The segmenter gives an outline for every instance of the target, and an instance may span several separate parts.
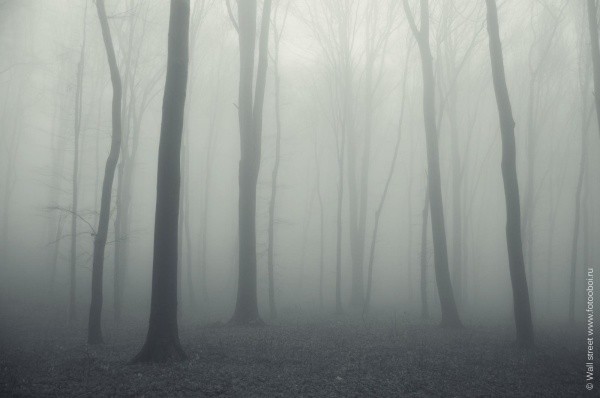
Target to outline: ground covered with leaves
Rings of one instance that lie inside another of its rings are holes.
[[[568,329],[538,332],[536,348],[523,351],[514,346],[511,329],[469,325],[463,330],[444,330],[434,324],[413,320],[377,321],[344,318],[329,320],[280,321],[267,326],[242,328],[223,325],[182,325],[180,335],[182,344],[189,357],[187,361],[159,365],[129,364],[145,339],[143,324],[107,330],[105,346],[90,347],[85,344],[85,330],[43,325],[32,330],[31,326],[2,322],[0,337],[0,396],[230,396],[249,397],[338,396],[342,397],[427,396],[527,396],[556,397],[585,395],[585,339]]]

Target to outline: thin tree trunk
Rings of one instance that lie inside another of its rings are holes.
[[[319,263],[319,307],[322,311],[324,305],[323,294],[324,261],[324,214],[323,203],[320,184],[320,165],[318,153],[318,142],[315,136],[315,145],[314,149],[315,153],[316,175],[316,188],[319,207],[320,222],[319,226],[320,230],[320,240]]]
[[[271,185],[271,196],[269,206],[268,237],[268,287],[269,299],[270,317],[274,320],[277,316],[277,312],[275,300],[274,267],[274,233],[275,211],[277,188],[277,180],[278,176],[281,152],[281,116],[280,93],[279,56],[279,44],[280,35],[274,26],[274,35],[275,41],[274,45],[273,66],[275,82],[275,107],[276,129],[275,156],[275,161],[272,172]]]
[[[364,301],[363,314],[368,313],[370,304],[372,285],[372,277],[375,254],[376,248],[376,244],[380,218],[388,191],[390,183],[392,179],[396,164],[402,135],[402,127],[404,116],[406,93],[406,88],[408,64],[411,46],[408,51],[404,68],[404,72],[402,90],[402,98],[397,137],[389,172],[379,204],[375,214],[375,219],[369,256],[366,297]]]
[[[438,136],[435,117],[435,82],[431,51],[429,41],[429,17],[428,0],[421,0],[421,26],[420,31],[416,26],[408,5],[408,1],[404,0],[404,7],[412,30],[418,43],[421,54],[423,81],[423,101],[424,119],[427,147],[428,173],[428,189],[429,193],[432,228],[432,234],[434,246],[434,260],[436,275],[436,279],[441,307],[442,316],[441,327],[461,327],[462,325],[458,314],[449,273],[446,235],[441,187],[438,140]]]
[[[69,309],[68,313],[69,317],[69,322],[74,322],[77,316],[76,305],[76,282],[77,228],[78,198],[79,162],[79,146],[81,127],[82,101],[82,88],[84,68],[85,46],[85,13],[84,16],[84,35],[77,72],[77,78],[75,99],[74,124],[74,149],[72,179],[72,198],[71,221],[71,236],[70,259],[70,290]]]
[[[421,245],[420,262],[420,282],[421,304],[421,315],[422,319],[429,319],[429,313],[427,287],[427,238],[429,226],[429,210],[430,206],[429,201],[429,192],[426,188],[426,193],[422,215]]]
[[[522,249],[519,193],[516,163],[516,155],[514,129],[515,123],[513,117],[505,78],[502,49],[500,38],[496,5],[495,0],[486,0],[490,55],[494,86],[500,121],[502,144],[502,161],[501,165],[505,192],[507,220],[506,233],[510,273],[513,292],[514,310],[518,344],[523,347],[532,346],[534,341],[530,304]]]
[[[457,302],[460,306],[464,300],[463,281],[463,256],[462,221],[462,195],[461,160],[459,154],[457,115],[456,106],[457,97],[455,89],[452,89],[452,95],[449,101],[449,114],[451,135],[452,173],[452,252],[453,256],[452,279],[453,286],[455,289]]]
[[[343,313],[343,309],[341,297],[341,267],[342,255],[341,251],[342,239],[342,220],[344,177],[344,157],[346,135],[344,127],[342,128],[341,137],[341,148],[337,151],[338,161],[338,184],[337,207],[336,242],[336,300],[336,314],[340,315]]]
[[[407,191],[407,214],[408,240],[406,258],[408,290],[409,294],[409,308],[413,310],[413,292],[414,294],[413,279],[412,259],[413,243],[412,199],[414,180],[413,172],[414,170],[414,149],[413,140],[414,134],[411,134],[409,153],[409,181]]]
[[[179,213],[181,149],[188,70],[188,50],[190,5],[189,0],[171,0],[170,7],[167,65],[167,72],[163,102],[163,112],[159,147],[157,181],[157,194],[154,239],[154,252],[150,319],[146,342],[138,355],[134,358],[133,362],[161,362],[184,359],[186,356],[179,342],[177,315],[177,288],[178,234]]]
[[[113,89],[112,110],[112,136],[110,150],[106,163],[102,191],[98,229],[94,241],[92,272],[91,302],[90,306],[88,330],[88,344],[101,344],[103,341],[101,327],[101,318],[103,295],[103,274],[104,258],[110,213],[112,188],[121,145],[121,108],[122,90],[120,76],[105,8],[104,0],[97,0],[96,5],[107,56]]]

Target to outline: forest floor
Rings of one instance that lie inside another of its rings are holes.
[[[0,325],[0,396],[229,396],[252,397],[333,396],[347,397],[452,396],[524,396],[557,397],[585,395],[585,337],[568,329],[538,330],[536,348],[522,351],[513,344],[512,329],[467,326],[464,330],[444,330],[432,323],[406,320],[370,322],[345,318],[334,320],[281,321],[270,326],[241,328],[221,325],[182,325],[180,333],[181,342],[190,359],[182,362],[159,365],[128,364],[144,342],[145,331],[141,324],[105,331],[106,345],[92,348],[84,343],[85,330],[54,326],[31,327],[31,323],[8,322],[3,318]]]

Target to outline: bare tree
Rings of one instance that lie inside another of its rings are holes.
[[[253,90],[255,55],[256,21],[257,7],[256,0],[238,1],[238,22],[233,21],[238,30],[239,36],[240,66],[239,97],[238,109],[241,147],[241,157],[239,167],[239,269],[236,308],[231,322],[235,324],[250,324],[261,323],[258,311],[257,294],[256,239],[256,190],[261,154],[262,116],[268,60],[268,43],[270,19],[271,0],[265,0],[262,11],[255,90]]]
[[[494,86],[500,121],[502,144],[502,170],[504,185],[507,218],[506,233],[511,281],[513,290],[513,301],[518,345],[525,347],[533,345],[534,340],[528,289],[525,270],[521,237],[520,203],[516,164],[516,153],[514,131],[515,123],[513,117],[505,76],[502,49],[500,38],[497,11],[495,0],[486,0],[490,55]]]
[[[421,27],[417,28],[415,21],[409,7],[408,0],[404,0],[403,4],[408,21],[420,49],[423,79],[423,99],[424,119],[427,147],[428,173],[428,189],[429,193],[433,240],[434,246],[434,259],[436,278],[442,313],[442,327],[458,327],[462,326],[457,310],[449,274],[447,247],[441,187],[438,141],[438,134],[436,124],[435,101],[435,82],[432,58],[429,40],[429,9],[428,0],[420,0]]]
[[[83,38],[77,70],[74,115],[74,147],[72,177],[72,196],[71,219],[70,269],[70,283],[69,308],[68,312],[69,318],[69,322],[75,321],[77,315],[76,306],[76,291],[77,235],[78,197],[79,167],[79,157],[82,110],[82,89],[84,71],[85,49],[86,27],[85,22],[87,14],[87,0],[84,14],[83,33]]]
[[[537,190],[536,177],[536,160],[538,151],[541,126],[539,115],[543,97],[540,93],[540,75],[543,69],[547,65],[545,61],[549,55],[567,2],[563,2],[561,7],[555,14],[546,3],[541,2],[551,19],[547,32],[534,40],[530,48],[528,64],[530,75],[528,93],[527,145],[526,149],[527,171],[527,182],[525,186],[522,227],[525,238],[524,244],[526,264],[527,268],[532,302],[534,302],[534,280],[533,276],[534,258],[534,220],[536,211],[535,198]],[[538,60],[534,61],[535,51],[540,41],[542,45]]]
[[[289,5],[287,2],[282,19],[281,26],[279,28],[277,19],[280,3],[277,3],[274,11],[274,17],[271,23],[273,31],[273,52],[272,61],[275,83],[275,107],[276,127],[275,150],[275,162],[272,170],[271,195],[269,206],[268,237],[268,256],[269,300],[270,314],[271,318],[277,318],[277,313],[275,299],[274,274],[274,263],[273,259],[274,245],[274,228],[275,210],[277,190],[277,182],[281,153],[281,114],[280,83],[279,62],[280,44],[288,13]]]
[[[164,362],[168,360],[177,360],[186,358],[179,341],[177,317],[177,295],[178,233],[180,186],[181,147],[188,73],[188,57],[190,5],[189,0],[172,0],[170,4],[170,12],[168,42],[167,71],[163,102],[163,112],[159,147],[157,181],[157,193],[154,238],[154,252],[151,303],[149,326],[145,344],[135,358],[133,362]]]
[[[372,277],[379,223],[381,215],[395,168],[398,156],[402,133],[402,128],[404,117],[406,94],[406,87],[408,67],[408,62],[410,58],[410,52],[413,46],[409,46],[407,51],[406,60],[404,66],[404,73],[402,87],[402,97],[398,127],[398,131],[392,159],[389,172],[385,183],[383,192],[375,214],[375,219],[372,236],[368,264],[367,288],[363,311],[363,313],[367,313],[369,309],[372,287]]]
[[[108,61],[113,89],[112,110],[112,136],[110,150],[106,163],[102,191],[98,229],[94,241],[92,273],[91,302],[90,306],[88,330],[88,344],[101,344],[103,340],[101,328],[101,319],[103,295],[103,277],[104,257],[108,231],[113,183],[121,145],[121,108],[122,90],[121,81],[105,7],[104,0],[97,0],[96,5]]]

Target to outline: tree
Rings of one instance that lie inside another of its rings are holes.
[[[430,206],[429,199],[429,192],[427,189],[422,213],[421,238],[420,267],[420,285],[421,307],[421,319],[429,319],[429,309],[427,297],[427,238],[429,226],[429,210]]]
[[[524,203],[522,222],[522,227],[525,238],[525,256],[532,302],[534,301],[534,280],[533,276],[534,256],[534,220],[536,213],[535,198],[537,190],[536,183],[536,160],[538,151],[541,126],[540,122],[546,119],[537,116],[547,114],[548,110],[540,111],[541,103],[544,98],[540,93],[541,86],[539,82],[541,71],[549,64],[545,61],[553,47],[554,38],[567,2],[564,2],[558,14],[553,13],[547,4],[542,3],[552,19],[549,31],[539,36],[531,45],[529,55],[529,69],[530,75],[528,97],[527,142],[527,182],[525,186]],[[541,49],[540,56],[536,64],[532,60],[538,41],[546,40],[545,44]],[[531,25],[534,26],[532,17]]]
[[[179,227],[179,244],[178,298],[182,297],[183,258],[186,258],[187,286],[191,311],[196,311],[196,302],[192,272],[192,254],[193,248],[190,227],[190,196],[189,191],[190,175],[189,171],[190,159],[190,151],[189,136],[189,113],[184,116],[182,151],[182,170]],[[209,141],[205,157],[205,178],[203,184],[204,193],[203,214],[200,223],[202,231],[201,294],[206,302],[208,297],[206,286],[206,238],[208,226],[207,212],[208,206],[208,193],[210,189],[210,170],[216,112],[216,107],[220,93],[218,88],[213,101],[214,110],[211,118],[209,128]],[[189,68],[187,99],[188,107],[193,107],[193,89],[198,70],[195,66],[195,51],[199,31],[203,24],[208,11],[215,2],[206,0],[195,0],[190,18],[189,59]],[[184,240],[186,248],[185,257],[183,250]],[[221,59],[217,69],[221,70]],[[217,81],[221,80],[219,74]]]
[[[468,35],[459,29],[466,24],[465,30],[471,27],[455,16],[465,13],[469,10],[458,10],[455,1],[446,1],[444,7],[442,21],[442,27],[438,33],[438,45],[437,49],[439,56],[437,60],[440,65],[440,75],[437,81],[440,87],[442,97],[438,111],[438,125],[440,127],[445,108],[449,123],[449,141],[450,145],[452,182],[451,187],[451,217],[452,221],[451,244],[452,259],[451,264],[451,279],[457,302],[460,308],[464,298],[465,289],[463,285],[463,279],[466,262],[463,253],[465,249],[465,243],[463,239],[463,214],[462,210],[463,202],[462,195],[464,174],[463,160],[458,148],[464,147],[460,144],[458,104],[459,100],[457,82],[459,75],[476,46],[480,32],[483,30],[483,23],[474,33],[471,40],[463,40]],[[459,58],[459,50],[463,43],[467,43],[466,49]],[[474,8],[479,9],[479,3],[475,2]],[[445,82],[446,86],[442,87]]]
[[[342,218],[344,191],[344,180],[346,176],[346,158],[348,158],[348,170],[355,168],[355,164],[350,164],[350,160],[356,158],[355,154],[350,154],[348,148],[351,136],[355,127],[354,104],[355,100],[354,91],[355,64],[353,60],[353,43],[358,39],[355,27],[357,22],[354,16],[358,14],[357,1],[341,1],[320,2],[322,7],[321,11],[324,21],[320,21],[321,15],[310,7],[306,7],[309,15],[306,21],[318,42],[327,63],[327,80],[330,98],[331,115],[330,119],[335,139],[335,145],[338,174],[337,192],[336,227],[336,314],[343,313],[341,294],[342,230]],[[356,220],[356,197],[352,201],[350,213],[351,219],[350,235],[351,253],[353,261],[353,297],[358,297],[362,302],[362,261],[356,264],[356,236],[353,231],[357,225]],[[361,274],[356,274],[357,264],[361,267]],[[355,173],[349,179],[356,179]],[[361,283],[355,283],[360,277]]]
[[[187,358],[179,342],[177,316],[177,292],[178,234],[180,183],[181,146],[188,72],[188,53],[190,4],[188,0],[171,0],[170,10],[166,80],[163,101],[163,111],[159,146],[157,180],[157,194],[155,218],[154,245],[151,303],[149,327],[145,344],[133,361],[138,362],[164,362],[168,360],[177,360]]]
[[[597,119],[599,126],[599,132],[600,130],[600,47],[598,33],[597,6],[597,2],[594,0],[587,0],[588,16],[588,22],[590,37],[590,41],[593,69],[594,91],[594,96],[596,108]]]
[[[428,187],[434,248],[434,259],[436,278],[442,313],[441,326],[446,327],[458,327],[462,326],[457,310],[449,274],[447,246],[441,188],[438,141],[438,134],[436,125],[435,100],[435,82],[431,51],[429,41],[429,11],[428,0],[420,0],[421,27],[418,29],[408,4],[408,0],[403,0],[404,8],[411,29],[420,49],[423,80],[423,99],[424,121],[426,137],[428,169]]]
[[[238,1],[238,23],[232,18],[239,35],[240,69],[238,114],[239,118],[241,153],[239,168],[239,268],[236,307],[231,322],[235,324],[256,324],[261,322],[258,311],[257,294],[256,234],[256,191],[261,155],[262,117],[268,59],[268,43],[270,19],[271,0],[265,0],[263,5],[259,43],[255,90],[253,90],[255,55],[256,21],[257,7],[256,0]]]
[[[281,29],[277,25],[277,18],[273,19],[272,24],[274,41],[273,54],[272,58],[275,82],[275,110],[276,122],[275,155],[275,162],[272,170],[271,195],[269,206],[268,237],[268,272],[269,300],[270,314],[271,318],[277,318],[277,312],[275,302],[274,273],[274,263],[273,259],[274,245],[274,229],[275,209],[277,189],[277,182],[281,153],[281,121],[280,88],[279,57],[281,39],[287,18],[289,7],[289,2],[284,12]],[[278,2],[274,12],[277,17],[279,7]]]
[[[112,108],[112,136],[109,154],[106,162],[104,178],[102,188],[98,229],[94,241],[92,273],[91,299],[88,328],[88,344],[101,344],[103,341],[101,329],[101,318],[103,295],[103,274],[104,258],[111,204],[112,188],[121,145],[121,103],[122,93],[121,80],[116,60],[114,48],[105,8],[104,0],[97,0],[96,5],[109,66],[113,89]]]
[[[76,317],[76,267],[77,245],[77,228],[78,206],[79,157],[82,109],[82,99],[85,52],[85,41],[86,35],[85,22],[87,11],[87,0],[84,14],[83,35],[83,40],[80,52],[80,57],[77,68],[76,86],[74,112],[74,147],[72,177],[72,197],[71,220],[70,266],[70,278],[69,311],[68,309],[69,322],[75,321]]]
[[[395,168],[398,156],[402,133],[402,127],[404,116],[406,93],[406,86],[408,66],[408,62],[410,58],[410,52],[413,46],[410,46],[407,53],[404,68],[404,73],[402,87],[402,97],[397,136],[389,172],[385,183],[383,192],[375,214],[375,219],[371,242],[368,265],[367,288],[363,311],[363,313],[367,313],[369,309],[372,287],[372,277],[378,231],[380,218],[388,191],[389,187]]]
[[[506,233],[510,272],[513,294],[514,311],[517,335],[517,343],[523,347],[528,347],[533,345],[534,340],[528,289],[525,271],[521,233],[520,207],[519,192],[516,165],[516,154],[514,130],[515,124],[513,117],[505,76],[502,49],[500,38],[497,11],[495,0],[486,0],[487,12],[487,27],[489,35],[489,44],[491,65],[496,99],[499,114],[502,143],[502,161],[501,165],[504,185],[507,218]]]

